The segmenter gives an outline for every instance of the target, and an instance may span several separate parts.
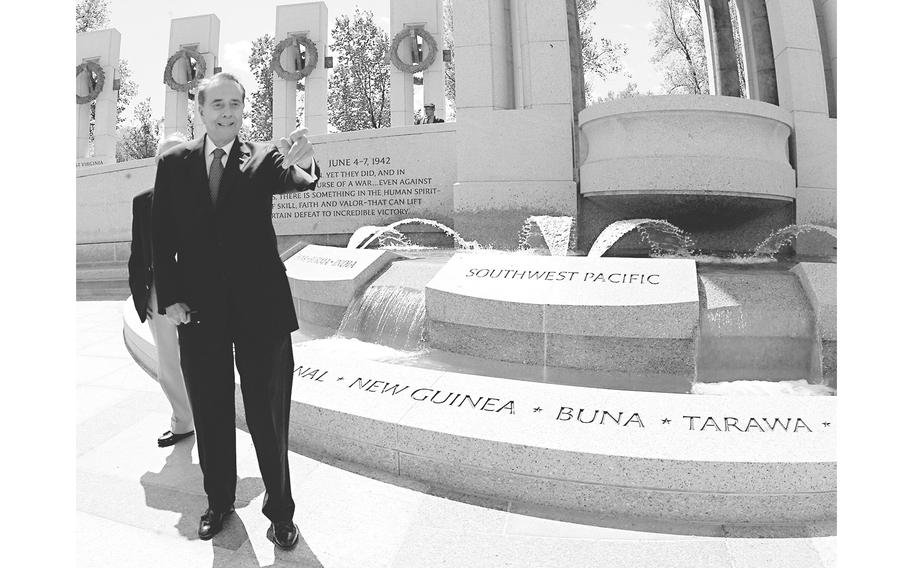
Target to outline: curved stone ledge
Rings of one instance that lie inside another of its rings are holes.
[[[528,256],[475,253],[454,255],[425,287],[429,343],[436,348],[480,357],[528,364],[628,372],[667,373],[694,376],[696,330],[700,316],[695,261],[680,259],[610,259],[579,257]],[[625,283],[630,278],[637,282],[653,279],[651,283]]]
[[[429,319],[428,334],[433,347],[456,353],[489,359],[532,365],[606,371],[679,375],[679,380],[689,384],[695,374],[696,352],[696,340],[691,336],[687,338],[655,338],[613,337],[518,331],[475,326],[467,324],[451,323]]]
[[[432,370],[360,359],[355,354],[339,354],[324,342],[308,342],[294,346],[295,378],[291,415],[291,446],[321,455],[347,460],[458,491],[542,505],[618,516],[691,523],[800,526],[807,523],[830,522],[836,518],[835,397],[717,396],[664,394],[564,386]],[[124,335],[128,349],[139,359],[155,352],[132,310],[124,309]],[[245,427],[238,395],[238,422]]]
[[[579,113],[582,163],[580,167],[581,194],[590,197],[605,197],[638,193],[681,193],[726,195],[795,200],[795,173],[788,160],[788,140],[791,130],[790,118],[780,107],[758,101],[720,96],[679,95],[638,97],[594,105]]]

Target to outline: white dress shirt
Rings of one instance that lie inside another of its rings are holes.
[[[205,155],[207,176],[210,172],[212,163],[214,159],[213,151],[217,148],[212,140],[206,134],[205,141]],[[233,139],[227,144],[221,147],[224,153],[221,158],[222,166],[226,166],[228,157],[237,139]]]
[[[291,166],[292,172],[297,174],[296,177],[298,181],[302,179],[304,183],[310,183],[316,179],[315,172],[315,158],[308,169],[303,169],[295,164]],[[211,138],[205,135],[205,148],[206,170],[208,176],[214,157],[213,151],[217,148]],[[221,157],[222,165],[226,166],[228,157],[237,139],[235,138],[228,143],[220,148],[225,152]]]

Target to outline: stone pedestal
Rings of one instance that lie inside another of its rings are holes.
[[[103,88],[95,100],[94,155],[93,161],[106,164],[116,162],[117,91],[112,88],[119,72],[120,33],[114,28],[78,34],[77,39],[76,66],[91,60],[101,66],[105,76]],[[88,157],[89,141],[89,127],[91,116],[91,103],[77,104],[77,159]],[[77,77],[77,95],[87,95],[90,89],[90,82],[87,72]]]
[[[206,64],[205,77],[211,77],[218,62],[217,52],[219,48],[220,20],[215,14],[172,19],[168,51],[164,60],[165,62],[178,50],[186,48],[196,51],[204,58]],[[166,86],[166,93],[164,129],[164,137],[179,131],[189,137],[190,134],[187,123],[188,92],[173,90]],[[203,135],[205,130],[197,111],[196,111],[193,126],[193,135],[197,138]],[[178,61],[174,66],[174,76],[185,77],[187,72],[184,61]]]
[[[89,153],[91,113],[91,103],[81,104],[77,103],[76,108],[77,138],[77,150],[76,157],[78,162],[80,158],[86,158]],[[77,96],[86,96],[90,91],[90,80],[86,73],[76,78],[76,92]]]
[[[391,0],[390,9],[390,34],[392,38],[401,31],[413,27],[422,29],[431,35],[435,41],[437,50],[434,61],[423,73],[423,103],[435,103],[437,118],[445,119],[446,112],[444,78],[445,69],[442,55],[444,26],[443,19],[443,8],[441,0]],[[391,65],[391,126],[405,126],[414,124],[414,74],[403,71]],[[410,43],[407,38],[399,44],[397,53],[403,63],[413,63]],[[427,49],[425,45],[423,56],[427,57]]]
[[[327,74],[324,64],[324,59],[327,54],[328,32],[328,11],[324,1],[276,6],[276,43],[293,36],[306,36],[316,47],[318,61],[311,73],[305,78],[304,123],[310,134],[323,134],[327,132],[328,117],[327,108],[328,85]],[[286,80],[273,73],[273,139],[277,140],[287,135],[296,128],[297,106],[297,82]],[[294,55],[290,49],[284,52],[281,58],[283,68],[290,71],[294,69],[293,63]]]
[[[459,59],[457,154],[458,180],[454,187],[454,218],[457,230],[482,243],[505,248],[516,248],[522,222],[530,215],[577,215],[577,186],[573,165],[573,105],[568,27],[565,3],[559,0],[536,0],[525,2],[485,0],[479,2],[455,4],[456,49]]]

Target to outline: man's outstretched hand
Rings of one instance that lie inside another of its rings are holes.
[[[309,130],[305,127],[299,127],[293,131],[286,137],[281,138],[277,143],[277,148],[284,158],[282,165],[285,169],[295,165],[305,170],[309,169],[312,164],[315,153],[313,146],[309,141],[306,135]]]

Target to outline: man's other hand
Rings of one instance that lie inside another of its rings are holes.
[[[299,127],[293,131],[286,137],[280,139],[277,144],[277,148],[284,158],[282,165],[285,169],[289,168],[294,165],[306,170],[311,167],[315,153],[313,146],[309,141],[306,135],[309,130],[305,127]]]
[[[166,315],[171,322],[177,325],[188,323],[191,321],[190,310],[189,306],[184,303],[176,303],[166,307]]]

